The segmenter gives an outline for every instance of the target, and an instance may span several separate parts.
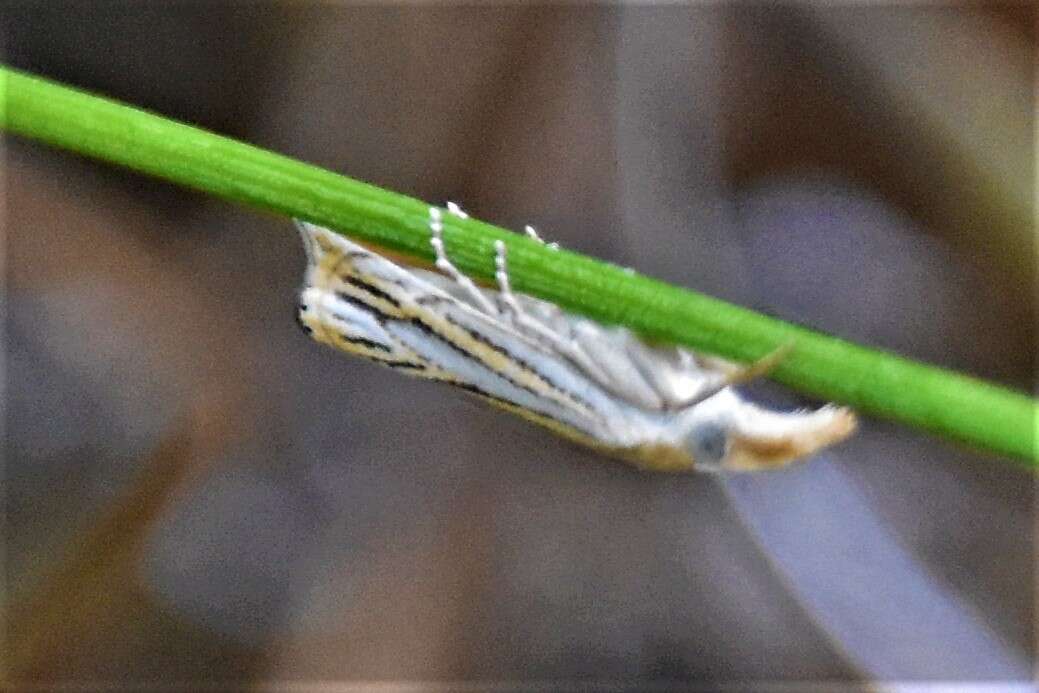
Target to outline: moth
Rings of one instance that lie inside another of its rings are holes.
[[[647,343],[626,329],[604,325],[563,311],[557,305],[511,291],[507,266],[507,248],[501,240],[495,244],[496,290],[481,288],[450,263],[442,237],[444,209],[430,207],[429,225],[437,272],[402,266],[325,228],[297,220],[308,263],[297,315],[302,328],[319,342],[414,376],[447,383],[587,446],[653,471],[711,471],[777,469],[848,437],[857,426],[853,412],[830,404],[814,411],[780,412],[766,410],[744,399],[733,386],[763,374],[781,354],[744,366],[681,348]],[[449,203],[445,213],[466,217],[459,206]],[[543,243],[529,225],[526,234]]]

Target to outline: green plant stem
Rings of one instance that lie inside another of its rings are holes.
[[[790,324],[694,292],[669,285],[572,252],[550,250],[518,235],[474,219],[445,217],[444,238],[453,259],[465,272],[484,279],[493,279],[493,241],[503,238],[509,245],[510,274],[517,289],[607,323],[624,325],[652,338],[741,361],[752,361],[786,344],[794,345],[791,353],[774,371],[771,377],[797,390],[1019,459],[1034,467],[1039,464],[1036,447],[1037,404],[1030,397],[949,371],[914,362]],[[220,197],[330,227],[365,241],[419,258],[429,260],[427,203],[342,176],[250,145],[0,66],[0,128],[62,148],[109,161]]]

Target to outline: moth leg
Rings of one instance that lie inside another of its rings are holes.
[[[693,397],[677,404],[675,408],[684,409],[695,405],[709,398],[728,387],[744,383],[750,382],[766,375],[785,359],[793,349],[793,342],[784,344],[757,360],[745,366],[736,366],[726,373],[719,375],[718,380]]]
[[[495,240],[495,277],[499,287],[501,302],[516,323],[527,317],[512,291],[507,271],[507,249],[503,241]]]
[[[578,343],[571,338],[564,337],[528,314],[519,303],[512,291],[507,269],[507,246],[499,239],[495,244],[496,255],[495,260],[496,271],[495,276],[499,286],[501,300],[504,306],[505,312],[514,326],[524,333],[548,344],[556,351],[563,355],[601,384],[608,387],[611,382],[609,377],[588,355]]]
[[[524,226],[524,231],[527,236],[533,240],[553,250],[559,250],[559,244],[554,242],[550,243],[546,243],[540,236],[534,228],[534,227],[528,224]]]
[[[469,215],[456,203],[449,201],[445,203],[448,211],[448,212],[453,215],[460,218],[465,219],[469,218]]]
[[[459,271],[447,257],[442,237],[443,226],[441,210],[435,207],[429,208],[431,238],[430,242],[435,254],[436,259],[435,264],[438,269],[447,275],[458,284],[476,303],[483,311],[491,315],[498,315],[498,310],[494,305],[478,287],[469,278]],[[464,214],[457,206],[450,203],[453,207],[452,213],[457,215]]]

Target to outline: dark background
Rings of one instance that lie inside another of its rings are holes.
[[[831,681],[1027,678],[1034,646],[1033,478],[1011,462],[869,418],[853,440],[788,473],[733,480],[640,474],[434,384],[412,380],[317,346],[299,333],[292,317],[304,256],[289,222],[9,137],[5,146],[5,674],[20,685],[105,684],[116,686],[392,681],[640,687]],[[5,62],[432,202],[457,201],[476,217],[515,228],[532,222],[548,239],[673,282],[855,340],[1031,392],[1035,383],[1035,9],[1020,5],[865,7],[714,5],[686,7],[367,7],[328,4],[9,2],[2,15]],[[782,407],[804,402],[764,384],[753,395]]]

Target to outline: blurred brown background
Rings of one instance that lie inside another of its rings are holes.
[[[859,436],[785,477],[738,480],[647,475],[600,458],[443,387],[408,379],[322,348],[300,335],[292,317],[304,257],[289,222],[13,138],[5,139],[5,669],[15,687],[91,684],[131,687],[385,681],[462,682],[675,687],[862,680],[1026,680],[1034,649],[1033,477],[1006,461],[882,422],[866,420]],[[516,229],[529,222],[565,246],[832,333],[1029,391],[1035,385],[1035,9],[1029,4],[901,7],[763,6],[360,6],[301,3],[15,3],[3,11],[5,62],[433,202],[459,201],[472,215]],[[785,407],[801,400],[763,384],[753,396]],[[856,562],[886,566],[880,581],[863,579]]]

